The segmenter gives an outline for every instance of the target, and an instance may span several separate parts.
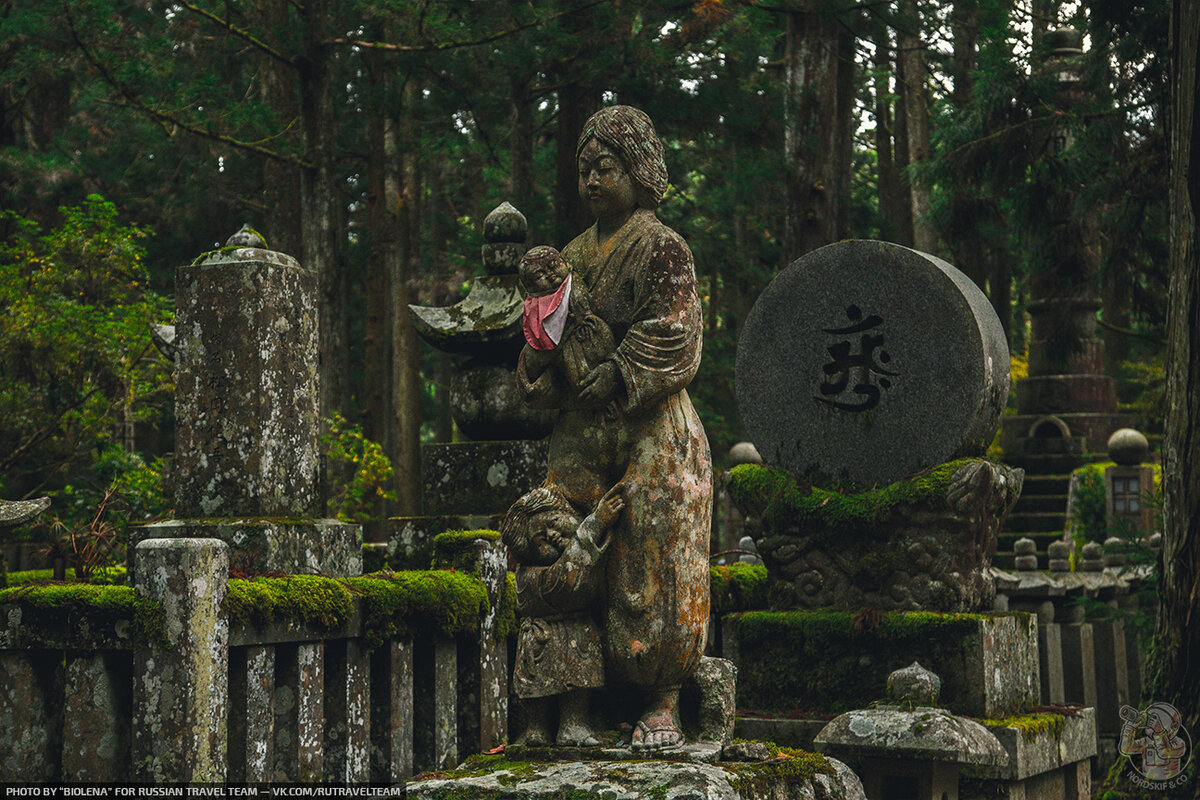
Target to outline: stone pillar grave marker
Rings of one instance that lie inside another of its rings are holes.
[[[132,541],[167,538],[216,538],[229,544],[231,565],[247,572],[318,572],[335,577],[362,573],[361,527],[322,518],[320,483],[317,276],[290,256],[267,249],[261,239],[239,232],[222,249],[205,254],[176,271],[175,381],[176,385],[176,448],[173,472],[177,519],[132,529]]]

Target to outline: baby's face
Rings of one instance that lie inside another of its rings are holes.
[[[568,270],[566,262],[559,255],[555,257],[535,260],[523,259],[520,265],[520,280],[527,294],[534,296],[541,296],[555,292],[566,278]]]
[[[561,554],[563,548],[556,542],[565,542],[573,536],[580,521],[573,516],[564,512],[550,511],[541,515],[536,524],[537,528],[530,538],[530,555],[533,565],[546,566],[555,562]]]

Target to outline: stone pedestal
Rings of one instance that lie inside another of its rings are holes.
[[[995,590],[988,568],[996,546],[998,530],[1021,491],[1023,471],[983,460],[963,460],[942,465],[877,490],[855,494],[830,491],[804,485],[784,471],[750,463],[733,469],[726,489],[744,514],[759,521],[752,535],[770,575],[791,590],[790,602],[802,607],[880,608],[958,612],[991,609]]]
[[[696,763],[684,760],[679,754],[651,757],[639,753],[636,760],[611,760],[607,754],[599,759],[585,749],[577,754],[581,760],[515,760],[507,756],[474,756],[456,770],[438,773],[406,784],[409,800],[448,800],[465,797],[481,800],[518,797],[524,800],[559,800],[567,796],[624,798],[628,800],[656,800],[669,797],[732,800],[771,800],[784,797],[816,797],[825,800],[866,800],[859,778],[839,761],[809,754],[757,762]],[[798,766],[802,760],[807,768]]]
[[[316,275],[285,254],[253,248],[239,248],[204,256],[176,271],[176,513],[178,517],[257,516],[312,516],[318,512],[319,481]]]
[[[148,540],[181,538],[221,540],[228,545],[230,566],[249,574],[278,573],[315,573],[333,577],[357,576],[362,574],[362,531],[359,525],[328,519],[294,519],[245,517],[222,519],[179,519],[131,528],[132,545]]]
[[[212,539],[147,540],[137,546],[135,558],[138,566],[134,587],[138,595],[161,604],[166,646],[142,647],[134,653],[134,710],[132,748],[135,778],[155,782],[217,782],[226,780],[228,692],[228,620],[220,609],[227,591],[228,549],[224,542]]]

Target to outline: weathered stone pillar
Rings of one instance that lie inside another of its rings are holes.
[[[314,516],[319,504],[317,301],[317,276],[290,256],[256,247],[211,253],[176,271],[176,512],[181,519],[231,516],[294,517]]]
[[[1040,622],[1038,627],[1041,679],[1042,700],[1043,704],[1060,704],[1064,702],[1064,682],[1061,625],[1053,622]]]
[[[337,577],[362,574],[361,527],[321,518],[319,415],[317,278],[290,256],[260,247],[227,246],[176,270],[176,447],[173,471],[177,519],[132,529],[133,542],[159,538],[216,538],[229,544],[231,563],[248,572],[316,572]]]
[[[277,648],[277,668],[274,710],[275,714],[275,780],[313,783],[320,782],[323,776],[324,696],[324,642],[317,641],[286,648]]]
[[[411,639],[389,641],[373,653],[371,665],[372,700],[371,751],[371,781],[382,782],[407,780],[413,773],[414,702],[413,689],[413,652]]]
[[[433,704],[434,708],[433,755],[435,769],[445,769],[455,766],[458,761],[457,720],[457,644],[453,637],[438,636],[434,648],[434,681]]]
[[[115,782],[126,778],[125,765],[129,763],[131,740],[130,720],[132,703],[131,690],[131,654],[126,651],[92,651],[69,653],[66,660],[65,699],[63,705],[63,732],[62,777],[63,781],[100,782]]]
[[[275,651],[274,645],[239,647],[230,653],[230,704],[234,711],[229,720],[229,780],[242,782],[270,782],[273,777],[275,736],[274,731]]]
[[[228,547],[217,539],[162,539],[140,542],[135,553],[136,572],[135,587],[138,596],[156,601],[163,607],[165,646],[152,642],[134,652],[133,772],[137,779],[155,781],[209,782],[226,780],[229,621],[220,608],[228,590]]]
[[[485,752],[507,741],[508,735],[508,655],[507,642],[497,634],[498,623],[507,577],[507,549],[502,545],[497,544],[484,549],[478,560],[478,573],[488,592],[490,609],[479,628],[480,659],[480,750]]]
[[[4,691],[0,691],[0,728],[7,738],[4,749],[0,749],[0,773],[6,781],[56,782],[61,779],[60,765],[62,716],[60,701],[63,689],[63,673],[61,667],[61,651],[23,650],[0,651],[0,672],[5,673]]]
[[[357,640],[344,639],[329,642],[326,649],[325,706],[326,719],[325,738],[325,780],[348,783],[365,782],[369,779],[370,679],[370,659]]]

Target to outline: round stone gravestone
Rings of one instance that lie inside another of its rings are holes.
[[[970,279],[946,261],[887,241],[849,240],[819,248],[795,261],[776,277],[758,299],[743,327],[736,362],[737,400],[742,419],[764,461],[816,483],[838,481],[858,487],[890,483],[922,469],[960,457],[984,454],[994,434],[1009,391],[1009,354],[1003,330],[988,300]]]

